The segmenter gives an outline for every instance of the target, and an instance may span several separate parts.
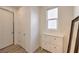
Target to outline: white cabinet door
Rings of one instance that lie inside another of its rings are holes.
[[[54,36],[50,35],[42,35],[41,42],[41,47],[47,50],[48,51],[55,53],[62,53],[63,51],[63,37]]]
[[[59,53],[63,53],[63,37],[56,37],[55,44],[55,52]]]
[[[55,37],[53,37],[49,35],[42,35],[41,43],[41,47],[51,52],[53,51],[52,47],[54,47],[55,41],[54,43]]]
[[[10,12],[6,10],[2,9],[0,9],[0,49],[10,45],[13,44],[13,13]]]

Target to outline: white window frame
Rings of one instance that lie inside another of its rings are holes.
[[[49,19],[47,17],[48,15],[47,14],[48,10],[55,9],[55,8],[49,8],[51,9],[47,9],[46,12],[46,29],[49,31],[57,31],[58,27],[58,18],[53,18]],[[57,28],[55,29],[48,29],[48,20],[55,20],[56,19],[57,21]],[[57,10],[58,8],[56,6]]]

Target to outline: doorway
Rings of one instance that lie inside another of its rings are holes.
[[[14,13],[6,9],[0,8],[0,49],[4,48],[10,45],[14,44]]]

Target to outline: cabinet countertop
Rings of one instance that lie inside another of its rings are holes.
[[[60,33],[43,33],[43,35],[48,35],[58,37],[64,37],[64,35]]]

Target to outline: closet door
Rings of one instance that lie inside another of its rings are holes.
[[[4,9],[0,9],[0,49],[8,46],[12,44],[13,44],[13,13],[10,12]]]

